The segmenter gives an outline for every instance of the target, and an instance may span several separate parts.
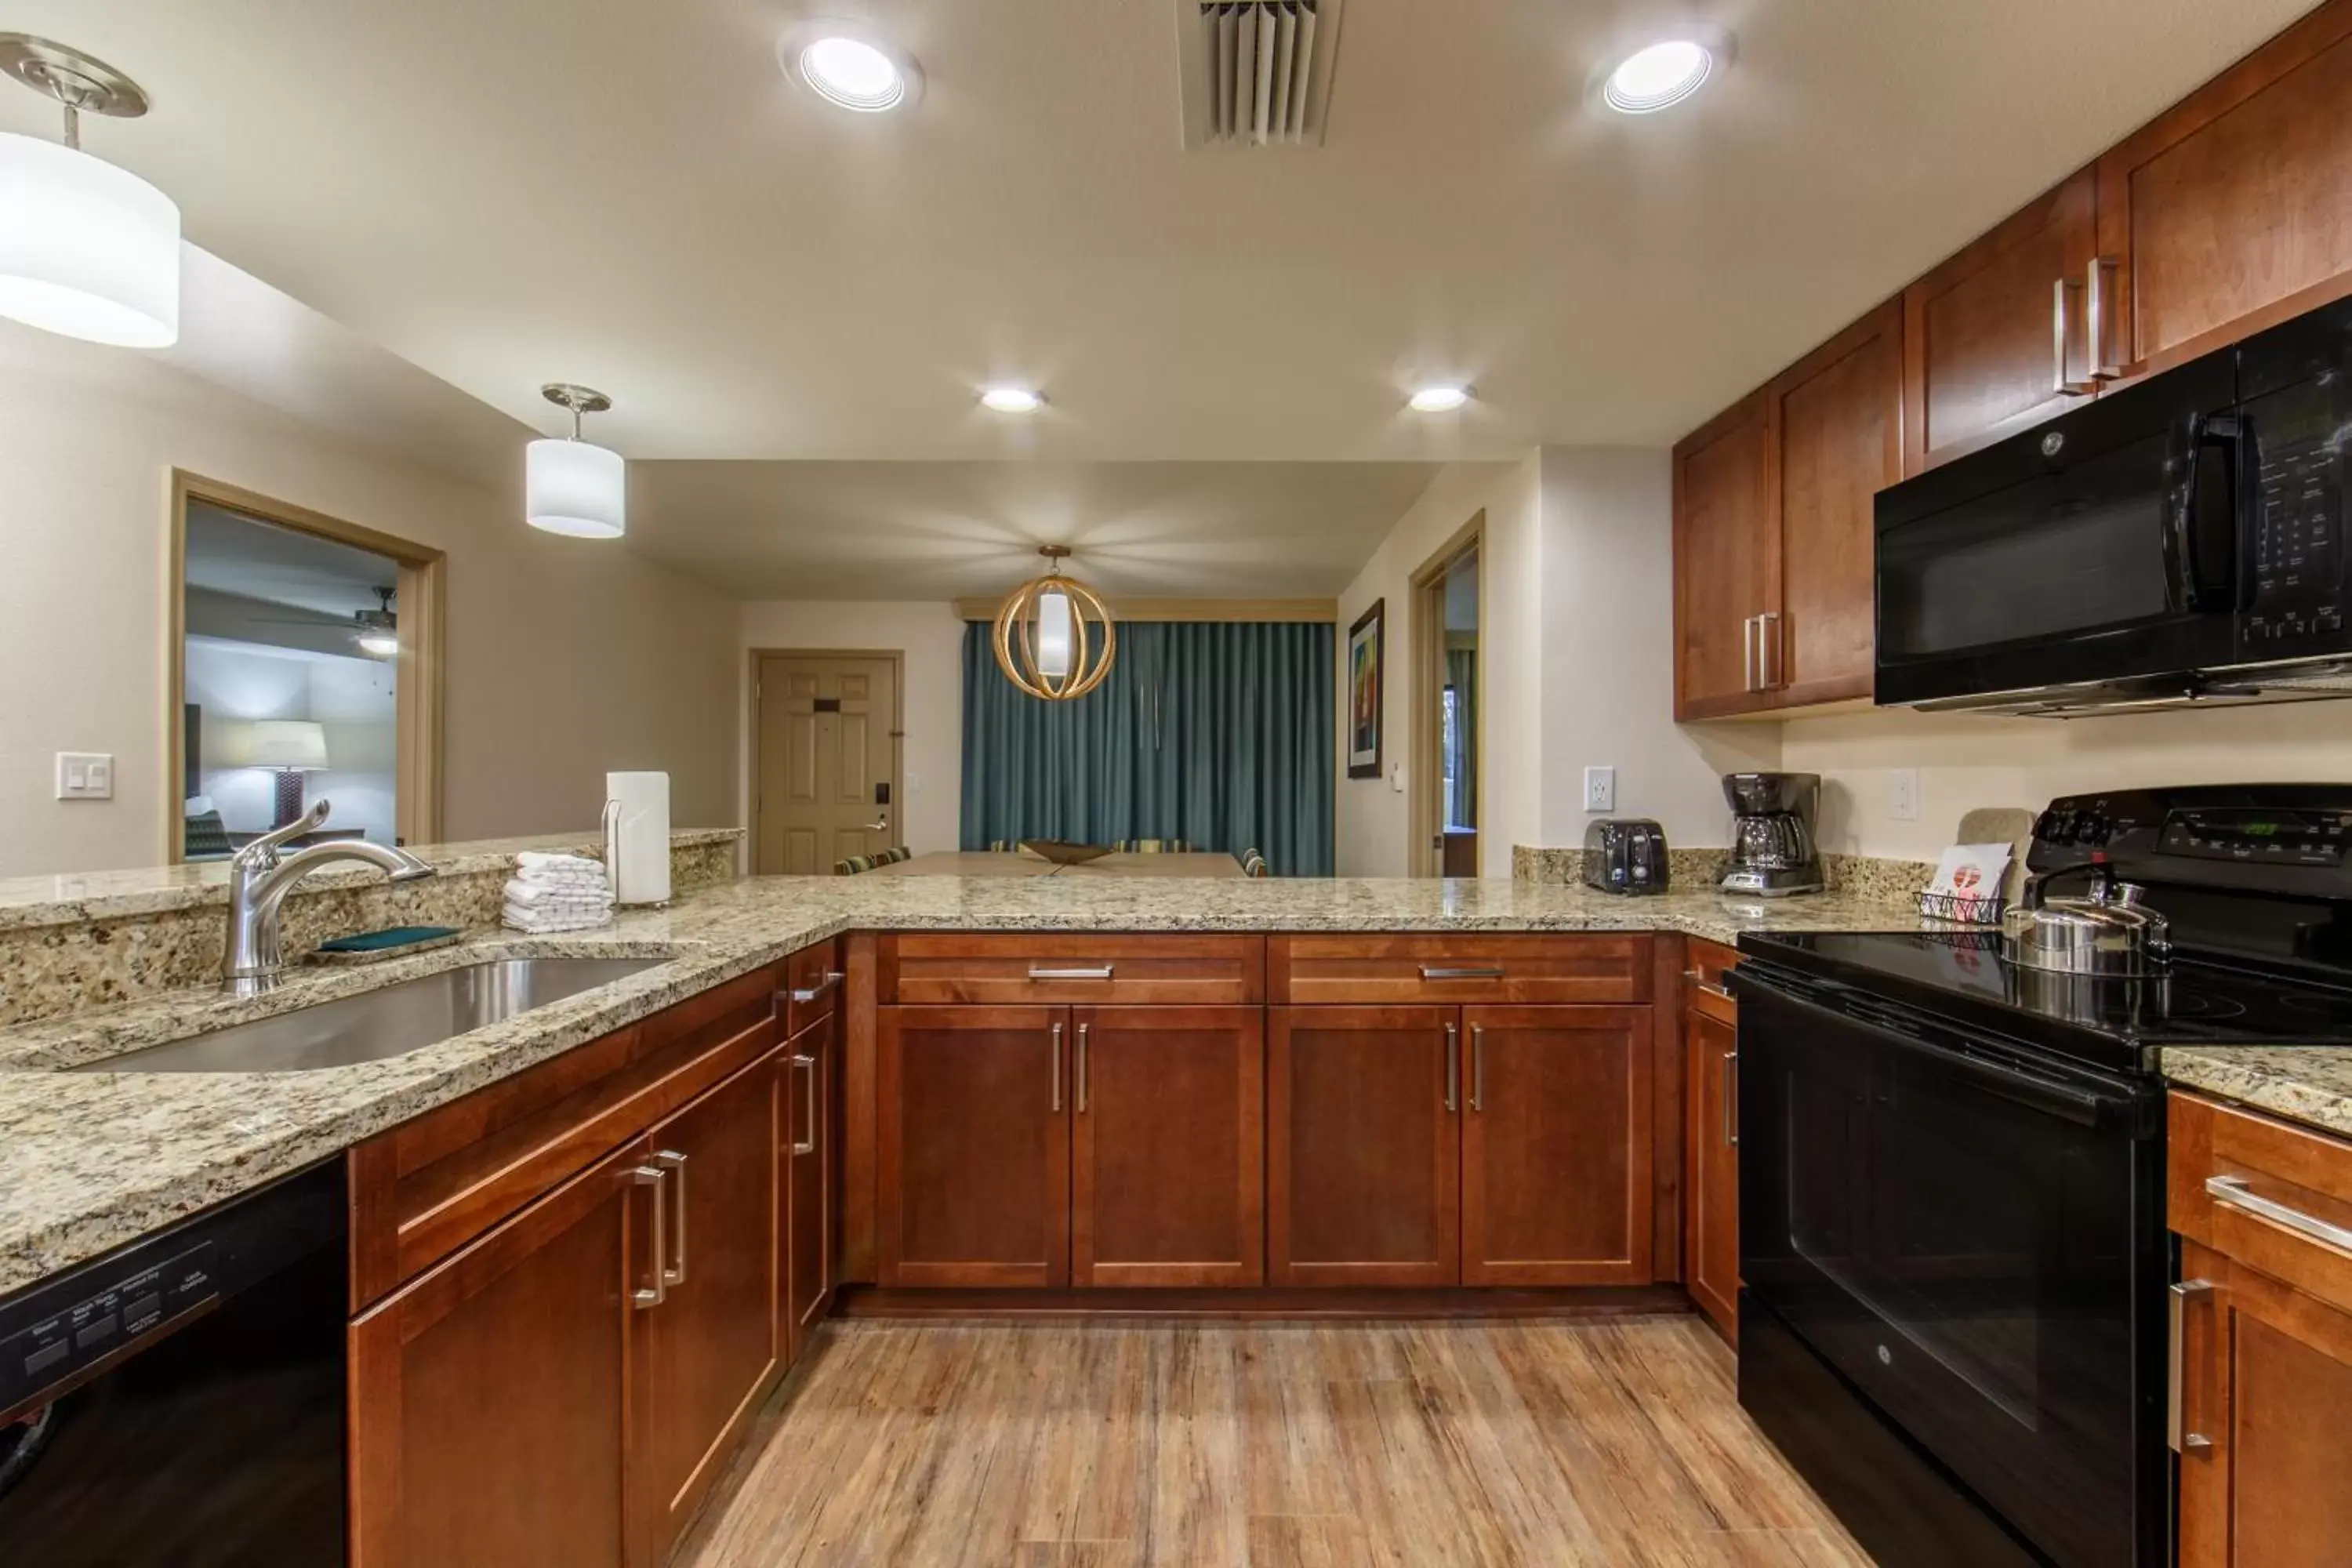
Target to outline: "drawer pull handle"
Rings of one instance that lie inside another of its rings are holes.
[[[1722,1052],[1723,1086],[1721,1090],[1723,1141],[1726,1145],[1736,1148],[1738,1142],[1737,1113],[1738,1055],[1737,1048]]]
[[[840,984],[845,976],[840,972],[827,972],[824,979],[814,986],[793,989],[789,994],[794,1005],[807,1005],[819,999]]]
[[[2186,1280],[2171,1285],[2168,1291],[2168,1445],[2173,1452],[2183,1454],[2212,1447],[2210,1436],[2188,1431],[2185,1386],[2187,1382],[2185,1318],[2187,1305],[2190,1300],[2209,1297],[2213,1289],[2211,1282],[2200,1279]]]
[[[2241,1209],[2335,1248],[2352,1253],[2352,1231],[2253,1193],[2242,1177],[2216,1176],[2209,1178],[2204,1185],[2208,1194],[2220,1203]]]
[[[1471,1028],[1472,1048],[1472,1067],[1469,1107],[1474,1111],[1483,1112],[1484,1107],[1485,1058],[1483,1025],[1472,1024]]]
[[[677,1177],[676,1215],[673,1226],[676,1260],[663,1268],[661,1278],[665,1288],[684,1285],[688,1278],[688,1155],[678,1151],[657,1151],[653,1157],[656,1165]]]
[[[1087,1111],[1089,1100],[1090,1058],[1089,1041],[1090,1023],[1081,1022],[1076,1025],[1076,1110],[1082,1114]]]
[[[666,1261],[667,1254],[666,1205],[664,1191],[667,1174],[663,1170],[640,1165],[629,1171],[628,1177],[633,1185],[652,1186],[651,1205],[650,1288],[634,1288],[631,1298],[633,1309],[642,1310],[661,1305],[667,1300]]]
[[[1106,964],[1096,967],[1042,968],[1033,967],[1028,970],[1028,978],[1033,981],[1068,981],[1089,980],[1108,981],[1113,978],[1115,965]]]
[[[1687,972],[1685,978],[1691,983],[1695,990],[1727,1002],[1737,1002],[1727,987],[1706,982],[1699,972]]]
[[[1050,1110],[1058,1115],[1062,1110],[1062,1049],[1064,1036],[1064,1025],[1060,1021],[1051,1025],[1050,1035],[1049,1074],[1050,1081]]]
[[[803,1090],[807,1135],[804,1140],[795,1140],[790,1146],[790,1152],[796,1156],[814,1153],[817,1142],[817,1059],[813,1056],[795,1054],[789,1058],[791,1067],[795,1070],[805,1069],[807,1075]]]
[[[1458,1111],[1460,1075],[1459,1025],[1449,1023],[1444,1026],[1445,1038],[1445,1062],[1444,1109],[1450,1113]]]
[[[1425,981],[1463,980],[1498,980],[1506,977],[1507,971],[1501,967],[1436,967],[1423,965],[1419,971],[1421,978]]]

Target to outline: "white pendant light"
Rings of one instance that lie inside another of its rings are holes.
[[[1036,627],[1036,673],[1051,680],[1062,680],[1069,675],[1073,655],[1072,604],[1067,593],[1055,584],[1041,590],[1035,604]]]
[[[581,416],[611,408],[611,399],[602,393],[570,384],[548,384],[541,388],[542,395],[572,414],[572,432],[569,437],[534,440],[527,448],[526,519],[533,528],[573,537],[604,539],[622,537],[625,531],[626,466],[618,452],[581,440]]]
[[[1066,546],[1045,545],[1037,552],[1048,561],[1048,572],[1013,590],[999,609],[992,628],[992,647],[1002,672],[1026,694],[1048,701],[1074,700],[1099,687],[1117,658],[1117,630],[1107,605],[1091,587],[1061,574],[1061,562],[1072,553]]]
[[[64,46],[21,33],[0,34],[0,68],[64,105],[63,142],[0,132],[0,316],[71,337],[110,345],[152,348],[172,345],[178,336],[180,282],[180,216],[176,204],[148,182],[79,149],[79,115],[85,112],[125,119],[145,114],[149,101],[138,85],[103,63]]]

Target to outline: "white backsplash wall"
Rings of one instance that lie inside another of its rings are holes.
[[[1789,721],[1781,726],[1781,766],[1824,777],[1820,840],[1825,851],[1928,859],[1951,842],[1959,819],[1969,810],[1990,805],[2037,809],[2053,796],[2122,786],[2211,783],[2352,781],[2352,700],[2066,721],[2030,720],[1888,710]],[[1893,769],[1916,768],[1920,789],[1916,821],[1897,821],[1890,810]]]

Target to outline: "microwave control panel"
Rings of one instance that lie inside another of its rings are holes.
[[[2337,424],[2332,405],[2309,410],[2322,418],[2298,420],[2284,430],[2273,418],[2267,428],[2259,404],[2254,420],[2259,464],[2245,563],[2251,593],[2241,623],[2242,654],[2250,658],[2290,658],[2305,652],[2330,651],[2345,643],[2346,512],[2345,446],[2352,433]],[[2333,405],[2318,386],[2302,389],[2315,405]],[[2283,395],[2265,402],[2277,405],[2298,400]]]

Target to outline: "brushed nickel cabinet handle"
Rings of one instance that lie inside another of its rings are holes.
[[[1723,985],[1708,983],[1703,971],[1694,969],[1684,972],[1684,979],[1697,991],[1728,1002],[1736,1001],[1731,993]]]
[[[1056,1022],[1051,1026],[1051,1036],[1049,1067],[1050,1085],[1050,1110],[1057,1115],[1062,1110],[1062,1047],[1064,1034],[1064,1023]]]
[[[2352,1253],[2352,1230],[2334,1224],[2253,1193],[2242,1178],[2224,1175],[2209,1178],[2205,1184],[2206,1193],[2220,1203],[2256,1215],[2324,1245]]]
[[[1028,978],[1033,981],[1072,980],[1092,980],[1108,981],[1113,978],[1115,966],[1110,964],[1093,967],[1046,968],[1031,967],[1028,971]]]
[[[664,1268],[661,1279],[666,1287],[680,1286],[688,1281],[688,1154],[664,1149],[653,1156],[655,1165],[677,1176],[676,1215],[674,1225],[675,1262]]]
[[[667,1254],[666,1206],[664,1189],[667,1179],[666,1171],[640,1165],[630,1170],[628,1176],[632,1185],[653,1187],[650,1205],[652,1216],[649,1276],[653,1282],[650,1288],[634,1288],[631,1297],[633,1309],[641,1310],[662,1305],[667,1300],[666,1261]]]
[[[791,1067],[795,1069],[806,1069],[803,1107],[807,1128],[806,1139],[793,1141],[789,1152],[795,1156],[814,1153],[817,1144],[817,1085],[816,1058],[811,1056],[795,1054],[789,1058]]]
[[[1087,1111],[1089,1098],[1090,1023],[1081,1022],[1076,1027],[1076,1110],[1082,1114]]]
[[[1445,1074],[1444,1108],[1449,1112],[1457,1112],[1459,1109],[1460,1062],[1459,1058],[1459,1028],[1457,1024],[1448,1023],[1445,1026]]]
[[[1780,629],[1782,615],[1777,611],[1767,611],[1758,616],[1759,663],[1761,673],[1761,689],[1769,690],[1785,684],[1781,669],[1781,653]]]
[[[1743,619],[1743,636],[1744,690],[1753,692],[1759,689],[1758,660],[1759,617],[1751,616]]]
[[[793,989],[790,993],[792,1002],[798,1005],[805,1005],[817,1000],[839,985],[845,978],[844,973],[829,971],[819,984],[812,987]]]
[[[2054,364],[2053,391],[2057,395],[2080,396],[2090,395],[2097,388],[2095,382],[2070,379],[2069,344],[2070,293],[2081,286],[2061,276],[2055,282],[2053,293],[2053,350]]]
[[[1471,1026],[1472,1055],[1471,1086],[1468,1104],[1472,1111],[1482,1111],[1484,1108],[1484,1052],[1483,1026],[1475,1024]]]
[[[2210,1436],[2188,1431],[2185,1386],[2187,1382],[2185,1317],[2187,1306],[2192,1300],[2209,1298],[2213,1289],[2212,1282],[2201,1279],[2180,1281],[2169,1287],[2168,1304],[2168,1438],[2170,1450],[2182,1455],[2212,1447]]]
[[[2118,379],[2124,374],[2124,366],[2108,353],[2114,324],[2111,319],[2112,288],[2119,277],[2120,260],[2113,257],[2096,257],[2089,263],[2085,286],[2084,325],[2088,377],[2095,383]]]
[[[1738,1141],[1737,1117],[1737,1094],[1738,1053],[1737,1048],[1724,1051],[1721,1058],[1724,1068],[1724,1084],[1722,1094],[1723,1141],[1727,1146],[1737,1147]]]
[[[1424,981],[1469,980],[1498,980],[1506,977],[1507,970],[1503,967],[1450,967],[1423,965],[1419,967],[1420,977]]]

